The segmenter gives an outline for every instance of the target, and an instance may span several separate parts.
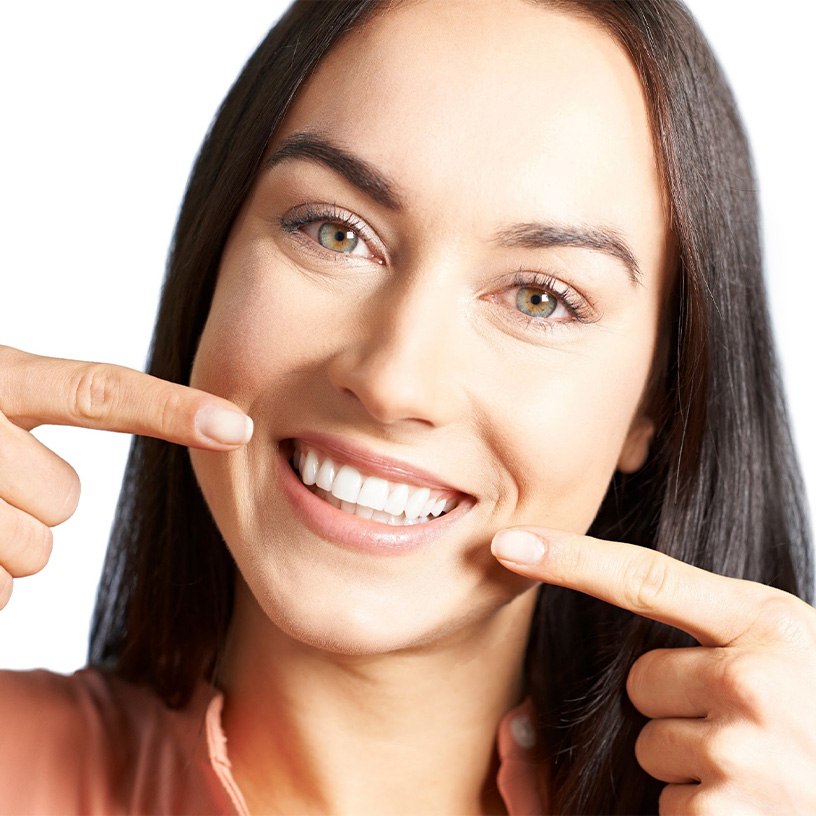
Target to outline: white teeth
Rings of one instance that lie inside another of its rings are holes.
[[[419,516],[427,516],[431,515],[431,512],[437,501],[435,497],[430,497],[424,504]]]
[[[430,488],[419,488],[411,493],[406,504],[404,512],[408,520],[418,518],[421,514],[423,509],[430,496]]]
[[[403,513],[410,493],[410,488],[404,484],[398,484],[392,488],[391,492],[383,508],[385,512],[396,516]]]
[[[350,465],[341,465],[309,448],[296,446],[293,457],[293,463],[303,483],[308,486],[316,485],[312,491],[331,504],[345,512],[391,525],[409,525],[426,522],[452,509],[457,503],[457,499],[442,497],[427,487],[416,487],[403,483],[391,483],[381,477],[364,475]]]
[[[314,451],[310,450],[304,455],[301,453],[298,454],[300,461],[299,468],[302,480],[307,485],[311,485],[316,483],[319,466],[319,459]]]
[[[336,473],[335,465],[331,459],[326,458],[320,466],[316,479],[317,486],[326,491],[330,492]]]
[[[355,507],[354,511],[356,516],[366,519],[370,519],[376,511],[370,508],[358,503]]]
[[[347,502],[356,503],[359,495],[362,484],[362,476],[356,469],[348,465],[343,465],[335,477],[332,485],[329,491],[336,497]]]
[[[389,483],[384,479],[373,476],[369,476],[364,480],[357,499],[357,503],[378,511],[384,510],[389,493]]]

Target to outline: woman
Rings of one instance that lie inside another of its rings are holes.
[[[147,434],[134,444],[97,607],[90,670],[66,680],[47,675],[3,676],[2,720],[7,726],[1,789],[12,810],[491,813],[808,811],[816,796],[807,771],[816,755],[808,694],[816,675],[810,595],[807,531],[763,307],[750,165],[740,126],[719,71],[684,10],[673,3],[524,2],[297,5],[260,45],[225,102],[196,165],[179,221],[149,369],[154,377],[5,351],[4,449],[32,466],[5,480],[5,522],[28,531],[0,559],[9,577],[41,568],[48,547],[45,526],[62,520],[75,504],[75,480],[24,431],[52,420]],[[35,759],[42,763],[34,791],[18,784]],[[47,735],[28,736],[41,711],[47,711]],[[56,373],[63,389],[33,387]]]

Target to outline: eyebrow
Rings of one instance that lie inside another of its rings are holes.
[[[315,161],[324,165],[344,176],[347,180],[384,208],[395,211],[403,209],[404,196],[397,191],[397,186],[372,165],[359,157],[334,144],[325,138],[307,131],[294,133],[285,140],[282,145],[267,158],[264,164],[265,169],[269,169],[286,160],[293,159],[305,159]]]
[[[265,171],[287,160],[304,159],[319,163],[338,173],[379,205],[394,212],[404,209],[405,196],[396,184],[370,163],[312,131],[301,131],[290,135],[264,162]],[[622,262],[633,285],[640,284],[642,274],[634,254],[624,238],[617,230],[607,226],[569,225],[538,221],[508,225],[497,231],[490,241],[502,247],[534,249],[561,247],[586,249],[607,254]]]
[[[542,222],[518,224],[499,230],[493,241],[501,246],[526,248],[573,247],[602,252],[616,258],[623,263],[632,284],[638,286],[641,282],[641,272],[635,257],[627,243],[617,231],[608,227],[581,225],[573,226]]]

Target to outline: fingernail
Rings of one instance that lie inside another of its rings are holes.
[[[210,405],[201,409],[196,415],[196,427],[199,433],[220,444],[233,445],[245,444],[251,438],[253,431],[253,423],[251,418],[239,412],[217,406]]]
[[[539,538],[531,533],[521,530],[500,531],[493,539],[491,549],[493,555],[499,559],[522,565],[534,565],[540,562],[545,555],[546,549],[544,542]]]

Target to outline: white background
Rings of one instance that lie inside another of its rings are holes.
[[[257,2],[149,2],[145,3],[53,2],[4,2],[0,11],[0,342],[45,355],[108,361],[143,368],[170,237],[190,166],[213,114],[247,57],[286,5],[280,0]],[[811,247],[816,221],[812,110],[816,62],[812,40],[814,13],[809,3],[786,0],[770,5],[760,0],[691,0],[690,5],[713,44],[733,84],[754,148],[764,210],[768,288],[755,296],[770,299],[798,445],[813,508],[816,504],[816,397],[811,386],[816,335],[816,270]],[[79,429],[39,428],[36,435],[74,465],[83,483],[82,501],[74,517],[56,529],[54,555],[42,574],[16,581],[11,603],[0,614],[0,667],[70,671],[84,664],[88,623],[130,437]]]

